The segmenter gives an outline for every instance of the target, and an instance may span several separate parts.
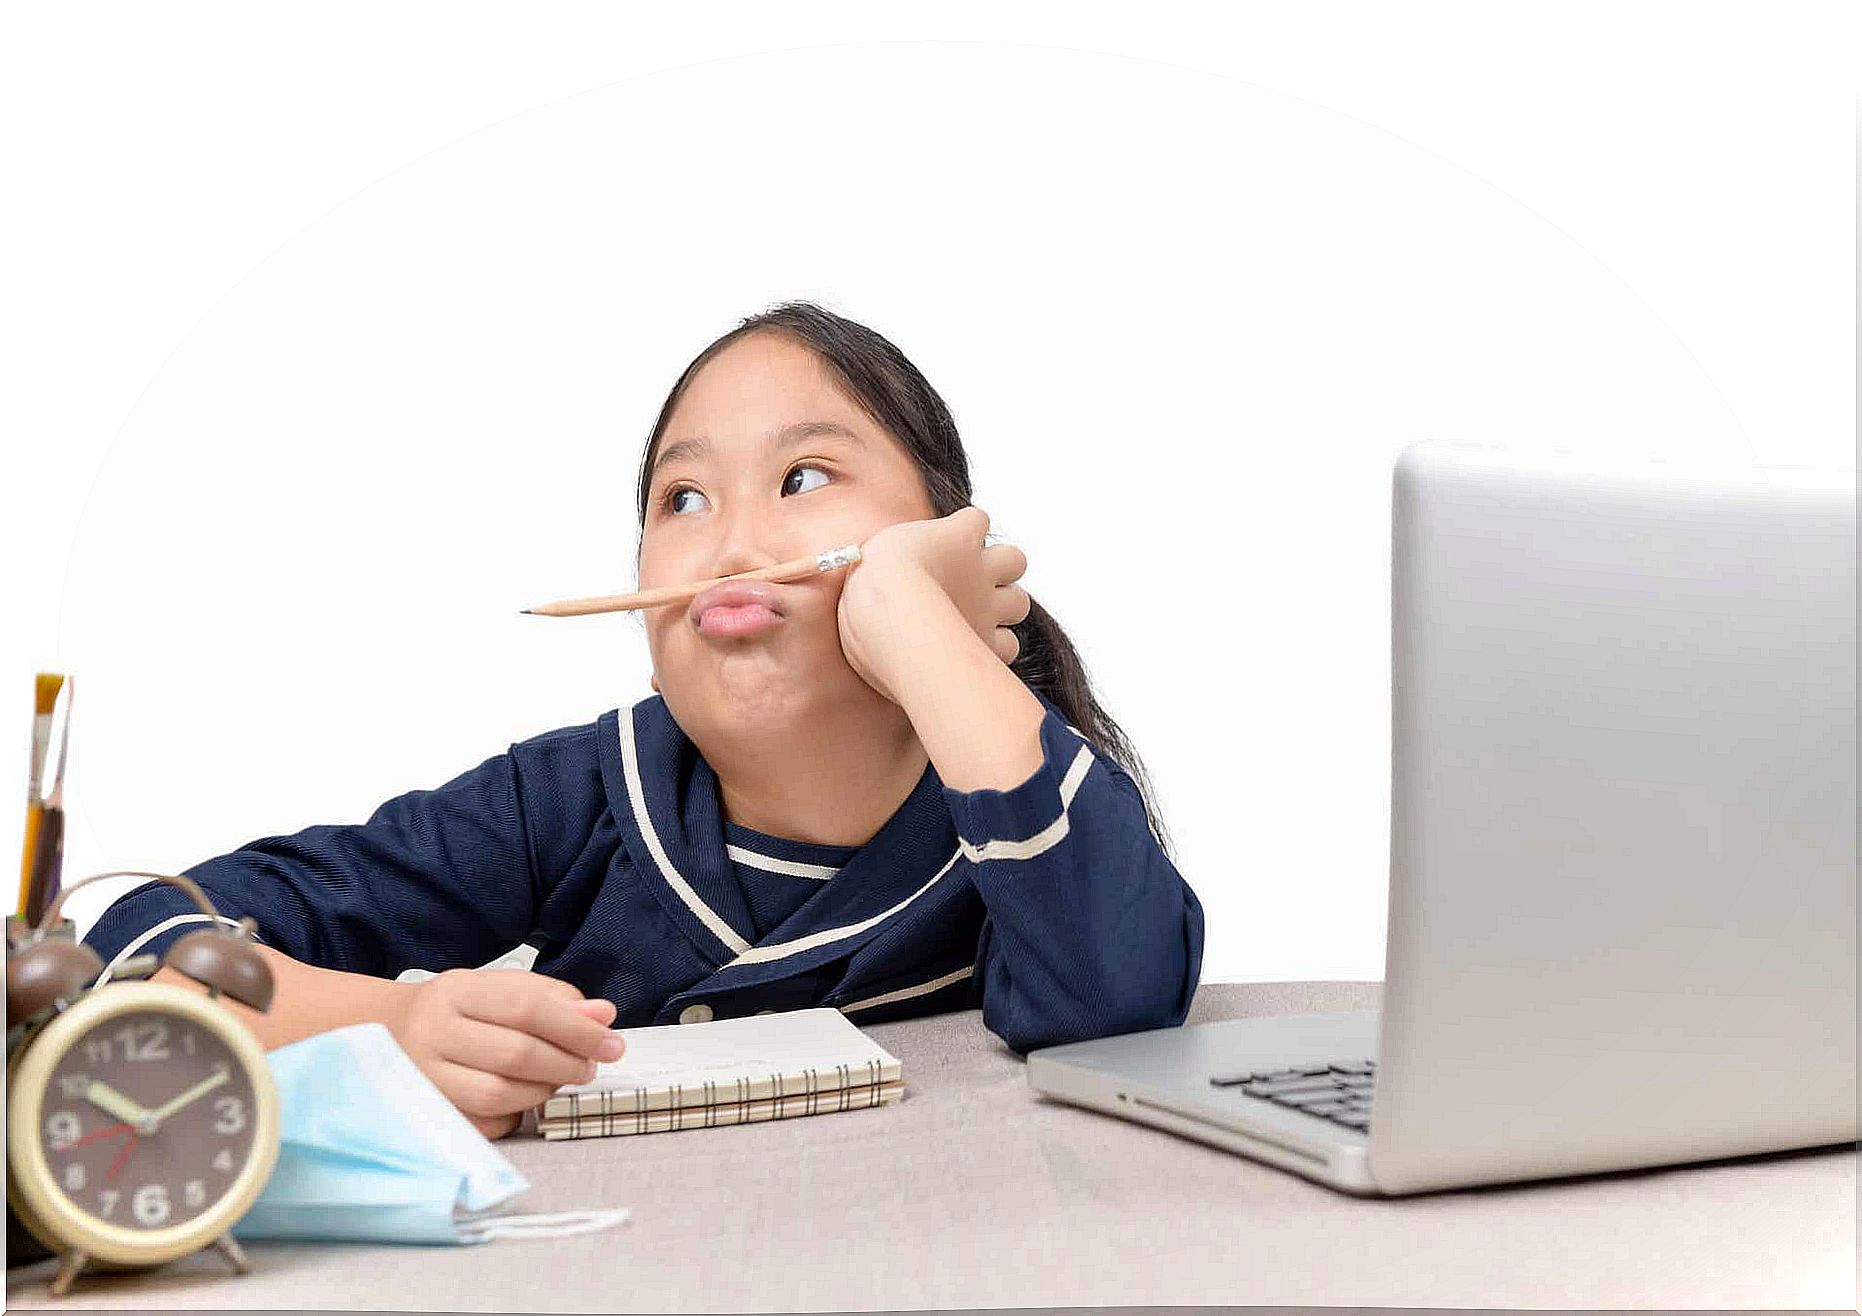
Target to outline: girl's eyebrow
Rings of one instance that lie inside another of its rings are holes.
[[[792,422],[769,432],[764,437],[765,443],[773,447],[788,447],[818,437],[837,437],[864,447],[865,440],[859,433],[837,422],[821,420]],[[695,460],[709,455],[712,446],[708,436],[696,436],[677,441],[661,449],[656,456],[649,478],[657,473],[664,466],[681,461]]]

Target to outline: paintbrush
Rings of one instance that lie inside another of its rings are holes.
[[[522,610],[529,614],[559,617],[644,609],[688,602],[705,589],[727,581],[755,580],[770,583],[786,583],[845,568],[861,560],[861,549],[856,543],[766,567],[721,577],[623,594],[557,601]]]
[[[60,881],[63,825],[62,793],[73,683],[63,674],[39,673],[35,685],[35,710],[18,914],[34,925],[57,894]]]

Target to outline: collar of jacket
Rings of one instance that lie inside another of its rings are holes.
[[[879,832],[790,916],[761,939],[751,941],[751,921],[725,847],[724,822],[715,773],[673,719],[662,697],[656,695],[600,717],[599,764],[609,805],[631,857],[667,914],[713,967],[713,974],[679,994],[679,999],[739,989],[801,973],[859,950],[914,904],[935,898],[950,881],[961,881],[958,840],[940,780],[929,764],[916,786]]]

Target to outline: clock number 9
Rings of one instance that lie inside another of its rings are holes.
[[[81,1121],[75,1112],[68,1110],[61,1110],[52,1114],[46,1121],[46,1130],[51,1143],[51,1150],[55,1152],[62,1151],[77,1141],[81,1133]]]

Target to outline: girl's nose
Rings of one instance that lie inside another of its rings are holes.
[[[772,565],[783,560],[774,550],[778,547],[761,519],[753,512],[736,511],[719,519],[719,540],[714,547],[713,574],[722,576]]]

